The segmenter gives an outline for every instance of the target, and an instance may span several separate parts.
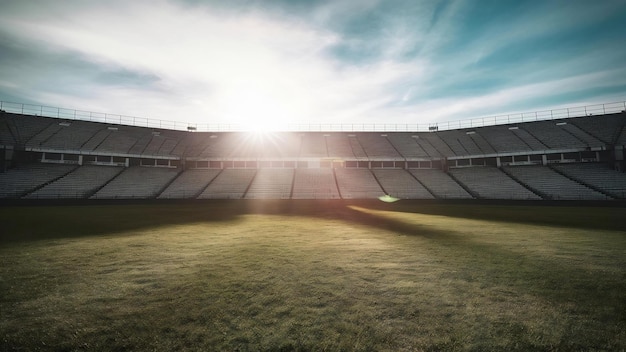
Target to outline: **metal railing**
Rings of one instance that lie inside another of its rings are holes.
[[[626,111],[626,101],[538,111],[518,113],[436,123],[395,124],[375,123],[331,124],[309,123],[287,124],[277,127],[281,131],[324,132],[368,132],[372,131],[381,132],[412,132],[446,130],[489,126],[496,125],[587,116],[617,113]],[[14,113],[63,119],[78,120],[143,127],[191,131],[218,132],[225,132],[248,131],[250,127],[240,124],[201,124],[130,116],[39,105],[0,101],[0,109],[10,113]]]

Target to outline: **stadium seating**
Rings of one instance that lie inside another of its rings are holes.
[[[431,147],[427,149],[418,142],[419,137],[417,133],[404,133],[400,132],[398,133],[388,133],[387,138],[394,148],[400,152],[403,157],[408,158],[427,158],[439,156],[439,153]]]
[[[474,198],[468,192],[446,173],[438,169],[412,169],[414,170],[409,170],[411,174],[417,178],[428,190],[432,194],[437,198],[442,199],[469,199]]]
[[[568,149],[589,147],[586,143],[574,134],[562,127],[567,125],[567,122],[555,121],[538,121],[531,123],[524,123],[521,127],[535,137],[544,145],[551,149]],[[559,125],[564,123],[566,125]]]
[[[124,199],[141,198],[177,199],[182,198],[217,199],[339,199],[367,199],[389,194],[398,198],[421,199],[554,199],[583,200],[626,199],[625,174],[612,168],[625,168],[621,156],[626,145],[626,117],[624,113],[451,130],[435,130],[428,132],[282,132],[268,133],[180,131],[23,115],[0,112],[0,151],[2,158],[0,178],[0,197],[37,199],[64,198]]]
[[[259,169],[250,186],[245,196],[246,199],[289,199],[291,195],[291,191],[294,174],[294,169],[274,169],[263,168]]]
[[[577,126],[582,130],[598,139],[599,140],[607,144],[613,144],[616,140],[624,124],[623,114],[609,114],[599,118],[596,116],[589,116],[570,119],[567,121]]]
[[[607,199],[606,196],[564,176],[545,166],[535,165],[529,166],[519,166],[505,167],[508,173],[529,187],[547,196],[551,199],[560,200],[574,200],[587,199],[591,200],[596,199],[598,200]]]
[[[358,199],[377,198],[385,194],[369,169],[335,169],[336,177],[341,197],[345,199]]]
[[[571,164],[557,164],[550,166],[559,172],[581,183],[602,191],[615,198],[626,199],[626,174],[614,170],[610,168],[605,164],[597,163],[575,163]]]
[[[524,140],[510,129],[511,127],[516,128],[515,126],[502,125],[500,126],[490,126],[479,129],[480,133],[489,143],[494,148],[497,153],[505,153],[518,152],[531,151],[532,149]]]
[[[29,199],[40,199],[87,198],[121,172],[123,171],[123,167],[86,165],[78,168],[61,178],[23,197]]]
[[[225,169],[218,175],[198,197],[200,199],[241,199],[250,185],[257,171],[253,169]]]
[[[19,166],[0,174],[0,198],[19,198],[26,194],[34,191],[38,188],[47,184],[67,174],[77,167],[73,165],[33,163]]]
[[[487,199],[518,199],[522,200],[535,199],[541,199],[541,198],[514,180],[497,168],[493,167],[466,167],[464,168],[458,168],[450,169],[450,174],[467,187],[480,198]]]
[[[386,194],[390,195],[396,198],[407,199],[432,199],[435,197],[406,170],[398,169],[373,169],[372,171],[382,186]]]
[[[155,198],[165,186],[177,176],[179,170],[168,168],[158,168],[134,166],[126,169],[118,176],[93,195],[91,199],[126,199],[149,198]]]
[[[359,145],[363,147],[364,154],[371,159],[384,159],[388,160],[401,159],[402,157],[388,140],[386,133],[370,133],[366,132],[364,133],[360,133],[355,137],[359,140]]]
[[[295,174],[292,199],[336,199],[340,198],[332,168],[317,168],[315,169],[296,169]]]
[[[328,151],[326,143],[326,138],[323,133],[309,133],[303,134],[302,138],[302,142],[301,149],[299,155],[301,157],[307,158],[324,157],[328,157]]]
[[[218,169],[190,169],[185,171],[176,178],[158,197],[160,199],[181,199],[196,198],[221,171]]]

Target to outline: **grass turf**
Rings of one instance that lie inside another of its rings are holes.
[[[623,208],[447,205],[400,202],[392,204],[357,202],[240,201],[158,205],[62,207],[5,207],[0,210],[0,350],[377,350],[447,350],[624,350],[626,346],[626,237]]]

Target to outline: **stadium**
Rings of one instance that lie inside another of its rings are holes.
[[[506,116],[505,123],[488,126],[440,130],[438,125],[430,125],[427,132],[395,130],[412,126],[392,126],[392,131],[347,131],[334,132],[344,126],[328,126],[329,130],[314,132],[200,132],[196,126],[189,126],[187,131],[118,124],[124,117],[87,114],[98,122],[62,118],[63,114],[76,117],[77,111],[3,103],[3,108],[21,113],[2,112],[0,143],[2,147],[2,198],[37,199],[374,199],[386,195],[401,199],[593,200],[617,200],[626,198],[624,147],[626,143],[626,102],[566,109],[567,118],[555,118],[564,111],[551,111],[529,114],[535,121],[525,122],[524,115]],[[54,118],[21,114],[25,110],[52,113]],[[164,122],[145,120],[146,125],[163,126]],[[459,124],[476,125],[476,120]]]
[[[626,346],[625,214],[626,182],[623,150],[626,143],[626,118],[624,102],[542,112],[427,126],[317,126],[304,130],[256,133],[218,129],[31,105],[3,103],[0,118],[2,224],[0,264],[2,350],[333,350],[554,350],[623,350]],[[380,202],[387,197],[398,202]]]

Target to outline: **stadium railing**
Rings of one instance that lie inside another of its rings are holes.
[[[516,113],[446,122],[411,124],[362,123],[350,124],[328,124],[310,123],[288,124],[278,127],[281,131],[322,132],[421,132],[480,127],[505,124],[557,119],[617,113],[626,111],[626,101],[616,102],[529,112]],[[73,120],[78,120],[164,129],[212,132],[235,132],[249,130],[249,127],[241,124],[202,124],[146,118],[98,112],[87,111],[40,105],[0,101],[0,110],[11,113],[30,115]]]

